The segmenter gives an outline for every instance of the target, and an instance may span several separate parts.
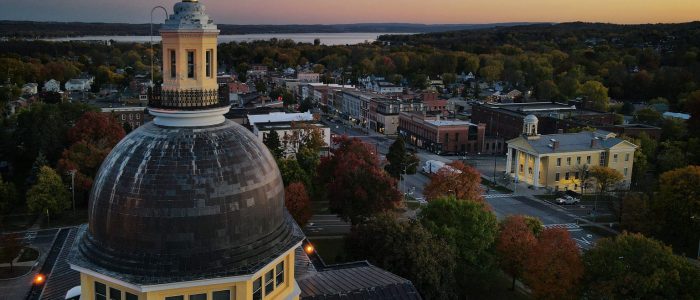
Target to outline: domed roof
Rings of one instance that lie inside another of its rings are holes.
[[[532,124],[532,123],[536,123],[538,122],[538,118],[534,115],[530,114],[531,115],[527,115],[524,119],[524,122]]]
[[[161,28],[161,30],[169,31],[172,30],[217,30],[217,26],[205,12],[205,6],[195,1],[183,1],[175,4],[174,7],[174,13],[170,15]]]
[[[284,187],[275,161],[265,146],[248,130],[228,120],[221,124],[207,127],[166,127],[148,123],[138,128],[117,145],[105,160],[95,179],[90,197],[88,229],[80,241],[79,252],[83,264],[147,281],[164,282],[189,278],[204,278],[213,275],[235,275],[252,273],[292,247],[302,239],[298,227],[289,216],[284,206]]]

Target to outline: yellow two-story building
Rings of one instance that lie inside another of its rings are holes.
[[[587,131],[576,133],[541,135],[537,133],[538,120],[536,116],[530,115],[525,118],[523,126],[523,135],[508,141],[508,148],[506,166],[506,174],[518,182],[524,182],[536,188],[545,188],[555,191],[571,190],[581,192],[583,183],[583,172],[594,166],[602,166],[609,167],[618,171],[625,177],[618,188],[625,189],[630,187],[634,157],[637,146],[623,139],[617,138],[615,134],[603,131]],[[584,192],[593,192],[593,189],[584,189]]]

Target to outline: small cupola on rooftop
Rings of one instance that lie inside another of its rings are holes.
[[[538,130],[538,118],[534,115],[530,114],[525,117],[523,121],[523,136],[524,136],[529,139],[535,139],[539,137]]]

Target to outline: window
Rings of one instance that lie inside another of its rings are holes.
[[[607,152],[601,152],[600,156],[599,165],[601,166],[605,166],[605,162],[607,161]]]
[[[109,287],[109,299],[112,300],[120,300],[122,299],[121,295],[121,291],[117,289]]]
[[[625,161],[629,161],[630,157],[630,154],[626,154],[625,157]]]
[[[212,77],[212,57],[213,51],[211,50],[207,50],[206,53],[206,62],[205,60],[206,68],[206,76],[208,77]]]
[[[231,298],[231,294],[229,290],[225,290],[223,291],[215,291],[212,296],[213,298],[213,300],[230,300]]]
[[[561,166],[561,158],[557,158],[557,166]]]
[[[94,283],[95,293],[95,300],[106,300],[107,298],[107,289],[105,284],[97,282]]]
[[[576,184],[575,183],[574,190],[578,190],[578,184]]]
[[[136,114],[136,120],[139,120],[140,118],[140,114]]]
[[[574,179],[579,179],[579,172],[575,172],[574,175]]]
[[[520,172],[523,172],[524,167],[523,164],[520,164]]]
[[[125,292],[125,299],[128,300],[138,300],[138,296],[135,295],[128,292]]]
[[[165,297],[165,300],[184,300],[184,296],[180,295],[178,296],[173,296]]]
[[[532,174],[531,175],[533,174],[533,170],[530,166],[528,169],[528,174]]]
[[[126,120],[126,115],[124,114],[121,115],[121,119],[122,121]]]
[[[624,168],[624,176],[627,176],[628,174],[628,168]]]
[[[252,300],[262,300],[262,278],[257,278],[253,283],[253,291]]]
[[[129,120],[133,120],[133,116],[134,118],[133,114],[129,114]]]
[[[187,51],[187,77],[190,78],[195,78],[195,52],[193,51]]]
[[[274,284],[274,270],[269,270],[265,275],[265,295],[269,295],[274,289],[275,285]]]
[[[555,191],[559,191],[559,186],[557,186],[559,185],[555,186]]]
[[[276,267],[276,285],[278,286],[284,283],[284,262],[280,262]]]
[[[591,156],[587,156],[587,164],[591,164]]]
[[[569,165],[571,165],[571,161],[572,161],[571,157],[567,157],[567,165],[571,166]]]
[[[175,50],[170,50],[170,74],[171,78],[176,78],[176,54]]]
[[[613,160],[616,164],[618,161],[618,154],[614,154],[613,156]]]
[[[207,300],[207,294],[205,293],[203,294],[199,294],[191,295],[189,296],[189,300]]]
[[[580,165],[581,163],[581,157],[577,157],[577,165]]]
[[[570,178],[570,172],[566,172],[565,175],[565,180],[569,180]]]
[[[560,173],[556,173],[555,176],[555,181],[559,181],[560,179]]]

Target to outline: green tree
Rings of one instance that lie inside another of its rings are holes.
[[[456,252],[453,247],[427,230],[416,221],[401,221],[388,214],[381,214],[371,218],[364,222],[353,227],[351,233],[346,239],[346,247],[352,259],[358,259],[367,260],[371,263],[410,280],[425,299],[454,299],[456,292],[455,264]]]
[[[658,124],[662,117],[660,113],[650,108],[645,108],[638,110],[636,113],[636,120],[641,123],[651,125],[658,125]]]
[[[685,149],[685,143],[678,141],[666,141],[661,143],[657,158],[657,171],[660,172],[670,171],[671,170],[681,168],[688,165],[687,157]]]
[[[498,230],[498,224],[495,216],[483,203],[471,201],[459,201],[453,197],[436,199],[432,201],[421,209],[418,218],[425,228],[432,232],[435,236],[445,240],[457,250],[457,264],[456,278],[471,278],[470,282],[459,285],[459,295],[464,296],[472,294],[474,289],[478,290],[488,285],[487,278],[492,275],[495,269],[495,258],[491,250],[495,242]]]
[[[29,211],[36,213],[43,213],[47,211],[52,214],[59,213],[70,207],[71,202],[70,198],[70,194],[62,181],[60,176],[52,168],[45,166],[41,167],[37,182],[27,193],[27,203]]]
[[[264,135],[263,142],[274,157],[277,159],[283,158],[282,157],[284,150],[280,141],[279,135],[276,130],[271,130],[270,132]]]
[[[697,249],[700,238],[700,195],[700,166],[689,166],[682,168],[673,170],[662,174],[659,178],[659,192],[653,197],[651,208],[654,213],[654,220],[658,220],[658,236],[672,244],[676,250],[696,254]]]
[[[541,100],[550,101],[558,98],[559,92],[557,85],[551,80],[546,80],[539,83],[536,90],[537,99]]]
[[[35,159],[30,171],[30,175],[27,179],[27,181],[28,185],[32,185],[35,184],[41,167],[50,165],[49,164],[49,163],[42,151],[41,150]]]
[[[586,81],[581,87],[581,93],[586,99],[586,100],[590,101],[593,109],[601,111],[607,111],[609,103],[608,93],[608,89],[601,83],[597,81]]]
[[[11,182],[4,182],[2,176],[0,176],[0,214],[7,212],[17,201],[17,191],[14,184]]]
[[[400,179],[407,161],[407,156],[405,144],[402,138],[398,137],[390,147],[388,152],[386,158],[389,164],[385,165],[385,169],[393,178]]]
[[[700,298],[700,269],[692,265],[683,258],[675,256],[670,248],[657,241],[647,238],[640,234],[624,233],[616,237],[601,239],[594,248],[584,254],[585,273],[584,282],[585,299],[695,299]]]

